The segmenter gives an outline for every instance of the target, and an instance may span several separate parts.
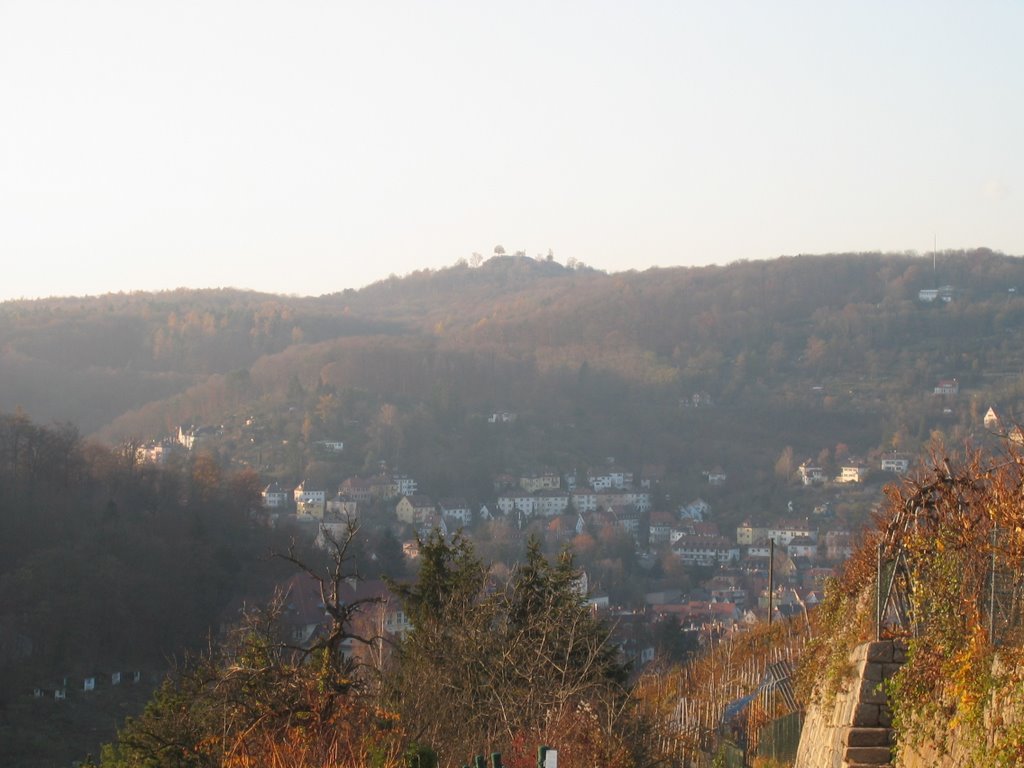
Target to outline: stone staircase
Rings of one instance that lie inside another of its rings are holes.
[[[867,766],[887,766],[891,764],[892,732],[891,728],[859,726],[853,726],[846,729],[842,736],[843,754],[842,763],[849,768],[859,768]]]
[[[851,692],[857,694],[850,697],[852,706],[849,716],[850,725],[842,735],[843,751],[843,764],[848,768],[890,765],[893,736],[891,714],[887,706],[884,683],[897,672],[906,658],[905,649],[890,640],[859,645],[853,655],[859,686],[855,683]]]
[[[796,763],[797,768],[874,768],[891,765],[894,733],[891,727],[891,714],[887,706],[884,683],[897,672],[906,659],[905,646],[891,640],[861,644],[850,655],[853,674],[844,689],[827,708],[811,707],[806,718]]]

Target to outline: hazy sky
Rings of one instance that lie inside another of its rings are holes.
[[[580,260],[609,271],[850,250],[920,250],[981,246],[1024,255],[1024,2],[571,2],[215,0],[0,0],[0,298],[164,288],[233,286],[288,293],[321,294],[491,251],[495,246]]]

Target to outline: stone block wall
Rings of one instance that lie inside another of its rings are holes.
[[[893,740],[892,718],[886,703],[884,682],[894,675],[906,659],[905,647],[891,640],[863,644],[854,649],[850,656],[851,676],[832,700],[809,706],[801,735],[795,768],[860,768],[891,765]]]

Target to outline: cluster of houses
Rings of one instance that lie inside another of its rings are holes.
[[[824,580],[835,575],[834,567],[853,554],[854,536],[847,530],[833,530],[822,533],[806,521],[785,521],[765,527],[745,522],[736,528],[735,541],[723,536],[711,522],[693,520],[688,533],[680,535],[677,525],[671,534],[672,553],[684,563],[715,568],[710,579],[686,593],[674,589],[645,595],[645,606],[633,622],[649,626],[671,618],[677,621],[682,631],[696,634],[697,641],[741,629],[771,613],[778,618],[808,611],[822,601]],[[773,561],[773,582],[769,582],[769,558]],[[645,658],[645,651],[638,647],[635,658]]]
[[[839,465],[839,473],[832,478],[833,482],[841,484],[864,483],[872,469],[866,461],[852,457],[843,460]],[[823,467],[807,459],[798,466],[797,473],[801,483],[806,486],[825,484],[829,479]],[[879,463],[880,471],[902,475],[909,471],[911,464],[911,459],[908,454],[897,452],[889,452],[882,456]]]
[[[487,521],[499,515],[515,521],[519,528],[538,518],[554,519],[573,514],[579,531],[588,523],[599,526],[608,523],[619,525],[640,540],[645,516],[652,510],[651,483],[663,470],[655,468],[637,484],[632,471],[611,466],[579,475],[572,473],[564,477],[557,472],[545,471],[518,475],[501,475],[494,480],[495,497],[488,503],[477,507],[458,497],[435,499],[420,492],[417,481],[409,475],[385,470],[371,477],[349,477],[333,493],[304,481],[294,488],[287,488],[276,482],[269,483],[261,493],[265,510],[278,513],[294,511],[299,520],[316,520],[324,531],[336,533],[351,520],[357,519],[368,505],[393,505],[395,523],[413,527],[422,533],[438,528],[447,535],[448,530],[471,526],[476,520]]]
[[[492,503],[477,508],[458,496],[436,500],[420,492],[415,478],[403,473],[384,471],[370,478],[352,477],[345,480],[331,497],[325,489],[310,487],[305,481],[291,490],[271,482],[263,491],[264,507],[281,512],[294,508],[297,518],[317,522],[321,532],[339,537],[350,522],[359,518],[369,504],[383,504],[393,511],[395,525],[407,526],[424,536],[436,528],[445,536],[451,531],[502,516],[521,527],[540,518],[549,522],[539,528],[543,535],[564,540],[587,530],[615,526],[633,536],[640,551],[667,548],[685,565],[708,566],[737,564],[746,559],[766,560],[770,541],[791,557],[808,561],[845,559],[830,542],[818,542],[817,531],[806,523],[784,523],[766,529],[745,525],[738,530],[735,540],[723,536],[715,523],[705,520],[711,507],[700,498],[672,512],[653,511],[650,484],[636,485],[632,471],[610,467],[565,477],[549,471],[519,475],[501,475],[494,481],[496,495]],[[889,457],[898,464],[888,471],[906,471],[905,459]]]
[[[384,469],[372,477],[348,477],[333,494],[304,482],[290,489],[271,482],[264,491],[264,503],[269,510],[294,511],[298,518],[317,523],[322,544],[328,535],[338,538],[351,521],[373,509],[375,514],[393,515],[394,524],[407,532],[449,531],[502,516],[522,528],[528,525],[553,545],[582,533],[616,525],[634,538],[644,561],[652,562],[669,554],[683,566],[703,566],[713,574],[710,580],[687,594],[664,592],[648,595],[642,610],[633,607],[615,619],[623,627],[651,625],[673,616],[684,630],[703,636],[739,628],[771,611],[778,616],[804,611],[821,601],[823,580],[853,552],[853,534],[844,530],[821,531],[809,520],[789,520],[763,526],[744,521],[732,535],[725,535],[711,518],[711,505],[699,498],[672,511],[653,510],[652,488],[659,471],[645,471],[637,479],[632,472],[610,464],[584,473],[560,474],[551,470],[495,477],[493,500],[477,507],[458,497],[435,500],[421,492],[413,476]],[[374,625],[374,636],[400,636],[409,630],[408,618],[382,582],[351,583],[352,601],[373,597],[362,619]],[[299,575],[288,584],[290,596],[284,616],[293,626],[295,642],[309,642],[322,627],[325,618],[319,597]],[[627,655],[639,664],[652,657],[649,635],[622,630],[618,639]],[[603,595],[589,597],[595,611],[618,611]],[[893,454],[894,465],[882,464],[887,471],[907,471],[909,460]],[[407,556],[416,557],[416,546],[406,543]],[[351,653],[380,653],[381,649],[362,648]],[[770,557],[776,582],[768,584]]]
[[[514,515],[522,521],[537,517],[553,517],[567,513],[571,509],[582,514],[608,510],[619,517],[634,516],[651,510],[650,482],[644,487],[634,485],[633,472],[612,466],[601,470],[593,470],[580,477],[575,473],[567,475],[563,488],[561,475],[549,471],[516,477],[504,475],[495,480],[495,489],[498,494],[495,503],[496,508],[506,516]]]
[[[770,556],[788,558],[795,570],[804,570],[822,562],[837,563],[846,559],[852,552],[849,532],[842,530],[830,531],[820,538],[818,529],[807,522],[785,521],[769,526],[755,526],[747,521],[737,528],[735,539],[726,538],[712,521],[680,520],[668,525],[662,523],[662,515],[658,514],[657,525],[652,518],[650,541],[653,547],[665,541],[663,529],[668,527],[667,540],[672,552],[683,564],[697,566],[736,566],[752,570],[765,568]]]
[[[107,688],[112,688],[125,684],[138,684],[143,680],[142,672],[137,669],[125,672],[119,671],[107,673],[86,675],[81,677],[66,676],[61,680],[60,684],[52,687],[34,687],[31,695],[36,699],[47,698],[59,701],[67,700],[69,692],[76,692],[88,693]]]
[[[349,477],[331,491],[303,482],[292,488],[271,482],[262,492],[267,510],[292,513],[318,527],[320,543],[341,538],[350,522],[368,514],[391,519],[405,541],[406,555],[416,557],[413,532],[423,536],[437,529],[445,536],[457,529],[502,517],[520,530],[528,527],[553,545],[566,543],[579,534],[617,527],[634,538],[642,563],[677,561],[683,567],[706,567],[711,580],[685,594],[656,593],[648,596],[641,611],[634,605],[627,611],[629,622],[616,614],[616,624],[649,626],[673,616],[683,629],[702,636],[741,627],[771,611],[778,616],[806,610],[821,601],[823,580],[834,574],[833,568],[851,555],[855,543],[849,530],[819,530],[827,504],[811,519],[782,521],[768,526],[745,522],[732,533],[720,530],[706,501],[698,499],[669,511],[655,508],[653,492],[665,469],[647,466],[638,474],[610,462],[587,471],[563,474],[546,470],[516,474],[501,474],[493,479],[493,496],[481,505],[456,497],[436,499],[422,492],[414,476],[382,467],[376,475]],[[353,601],[365,593],[379,598],[367,619],[380,630],[398,636],[409,629],[407,617],[382,583],[370,582],[353,586]],[[286,615],[294,617],[296,640],[307,641],[323,618],[315,597],[293,600]],[[624,649],[638,663],[650,657],[649,636],[642,633],[619,638]],[[867,464],[851,459],[841,464],[836,482],[862,483],[867,473]],[[883,455],[879,469],[902,474],[910,469],[910,458],[902,453]],[[825,474],[807,461],[801,467],[801,478],[808,484],[826,482]],[[595,611],[617,611],[603,595],[590,597]],[[769,559],[777,582],[768,585]],[[302,590],[298,582],[289,589]]]
[[[141,444],[136,448],[135,455],[137,463],[164,464],[173,455],[178,452],[188,452],[193,450],[204,441],[210,438],[223,435],[224,431],[223,426],[197,426],[193,424],[183,424],[170,436],[162,439]]]

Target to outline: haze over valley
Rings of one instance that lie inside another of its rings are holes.
[[[1020,703],[1024,489],[1024,100],[1024,5],[1005,3],[522,3],[190,2],[186,3],[0,1],[0,725],[0,763],[23,768],[483,767],[622,768],[1017,765],[1024,750]]]

